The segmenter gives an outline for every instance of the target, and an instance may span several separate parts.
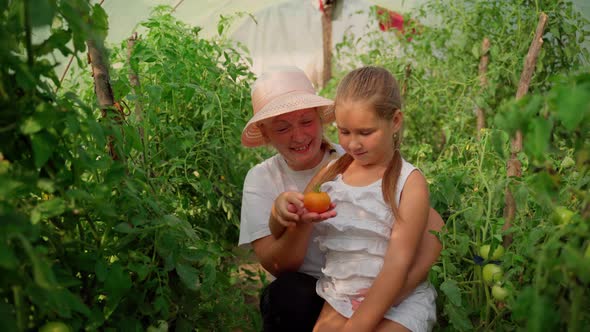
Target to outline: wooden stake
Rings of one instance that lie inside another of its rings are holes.
[[[487,86],[487,71],[489,60],[489,53],[490,43],[489,38],[485,37],[482,42],[481,51],[481,55],[479,67],[479,73],[480,85],[483,92]],[[481,137],[481,130],[486,127],[485,122],[485,110],[478,105],[477,112],[477,134],[480,139]]]
[[[129,68],[128,72],[132,93],[136,96],[140,89],[140,83],[139,78],[137,74],[131,66],[131,58],[133,49],[138,38],[137,32],[134,32],[128,40],[127,43],[127,64]],[[134,113],[138,122],[141,122],[142,116],[142,111],[141,102],[139,98],[137,98],[135,104]]]
[[[332,15],[333,1],[326,1],[323,7],[322,23],[323,41],[323,60],[322,83],[322,87],[325,87],[327,83],[332,77],[331,67],[332,61]]]
[[[122,110],[117,102],[115,103],[110,81],[107,62],[104,58],[103,52],[104,48],[102,44],[98,44],[95,40],[90,39],[86,41],[88,49],[88,58],[91,65],[94,82],[95,91],[102,116],[106,117],[108,111],[112,109],[116,106],[115,108],[118,113],[115,118],[117,122],[122,121]],[[109,152],[113,160],[119,160],[119,157],[115,150],[113,136],[108,136],[108,144]]]
[[[402,93],[402,97],[405,97],[407,90],[408,85],[411,74],[412,69],[410,64],[407,64],[405,71],[404,80],[401,93]]]
[[[521,99],[528,91],[531,79],[534,72],[539,52],[543,44],[542,36],[547,22],[547,15],[541,12],[534,38],[527,53],[516,96],[517,100]],[[522,176],[522,166],[516,155],[522,151],[522,133],[519,129],[511,141],[511,154],[510,158],[507,162],[507,175],[509,178]],[[505,208],[504,213],[505,223],[502,230],[507,230],[511,225],[516,213],[516,203],[508,185],[505,191]],[[509,244],[513,241],[511,236],[504,237],[504,246]]]

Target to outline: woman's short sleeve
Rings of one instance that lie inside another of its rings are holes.
[[[248,173],[244,182],[241,211],[241,216],[239,241],[238,245],[244,245],[271,234],[268,224],[269,217],[273,202],[277,196],[275,192],[271,177],[268,172],[265,172],[264,168],[259,165],[251,169]]]

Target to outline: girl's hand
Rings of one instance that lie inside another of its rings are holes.
[[[325,220],[336,216],[337,214],[335,210],[334,210],[336,206],[334,203],[330,203],[330,208],[326,211],[322,213],[311,212],[306,209],[305,208],[303,212],[300,216],[301,220],[304,222],[320,222]]]
[[[294,226],[302,220],[300,216],[304,213],[303,200],[304,196],[300,193],[296,192],[282,192],[275,200],[271,212],[274,219],[280,224],[285,227],[290,227]]]
[[[364,299],[369,289],[367,288],[363,288],[365,289],[360,289],[355,297],[351,299],[351,302],[353,311],[356,311]]]

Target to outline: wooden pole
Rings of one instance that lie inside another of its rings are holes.
[[[138,38],[137,32],[135,32],[128,38],[127,45],[127,64],[129,68],[128,72],[132,93],[137,97],[140,90],[140,83],[139,78],[137,74],[131,66],[131,58],[133,49]],[[134,113],[138,122],[141,122],[142,116],[142,112],[141,101],[138,97],[135,103]]]
[[[516,96],[516,100],[521,99],[528,91],[531,79],[534,72],[539,52],[543,44],[542,36],[547,22],[547,15],[541,12],[534,38],[527,53]],[[511,141],[511,154],[510,158],[507,162],[507,175],[509,178],[522,176],[522,166],[516,155],[522,151],[523,138],[522,140],[522,133],[519,129]],[[504,213],[505,223],[502,230],[506,230],[511,226],[516,214],[516,203],[508,185],[505,191],[505,206]],[[504,246],[509,244],[513,241],[511,236],[504,237]]]
[[[323,60],[322,83],[322,87],[326,86],[327,82],[331,79],[332,75],[331,69],[332,61],[332,13],[333,5],[334,1],[330,0],[324,2],[323,9],[322,21],[323,43]]]
[[[407,64],[405,70],[404,80],[401,92],[402,93],[402,97],[406,97],[405,96],[407,92],[407,88],[409,83],[409,81],[411,75],[412,69],[410,64]]]
[[[122,110],[118,103],[115,103],[114,97],[110,83],[110,79],[108,69],[108,63],[104,57],[104,45],[96,40],[90,39],[86,42],[88,50],[88,60],[91,65],[94,82],[95,91],[102,116],[106,117],[108,111],[113,109],[114,105],[117,113],[115,119],[117,122],[121,122],[123,118]],[[113,136],[108,136],[108,146],[109,152],[113,160],[118,160],[120,159],[115,150]]]
[[[481,55],[479,67],[479,72],[480,86],[483,92],[487,86],[487,70],[489,62],[489,53],[490,43],[489,38],[485,37],[482,42],[481,49]],[[485,120],[485,110],[478,104],[477,113],[477,134],[480,139],[481,137],[481,130],[486,127]]]

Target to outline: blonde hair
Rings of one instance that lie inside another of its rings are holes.
[[[379,67],[367,66],[352,71],[343,78],[338,87],[335,100],[335,108],[340,103],[354,101],[360,101],[371,104],[380,119],[391,120],[396,113],[401,111],[402,104],[400,91],[398,83],[391,73],[387,70]],[[401,142],[401,129],[394,137],[394,143],[392,147],[394,151],[393,157],[390,161],[383,176],[382,185],[383,200],[388,203],[396,220],[400,219],[396,196],[397,184],[402,165],[401,155],[399,149]],[[306,188],[307,192],[327,181],[333,180],[337,175],[343,173],[354,160],[349,154],[344,154],[330,167],[319,172],[310,182]]]

